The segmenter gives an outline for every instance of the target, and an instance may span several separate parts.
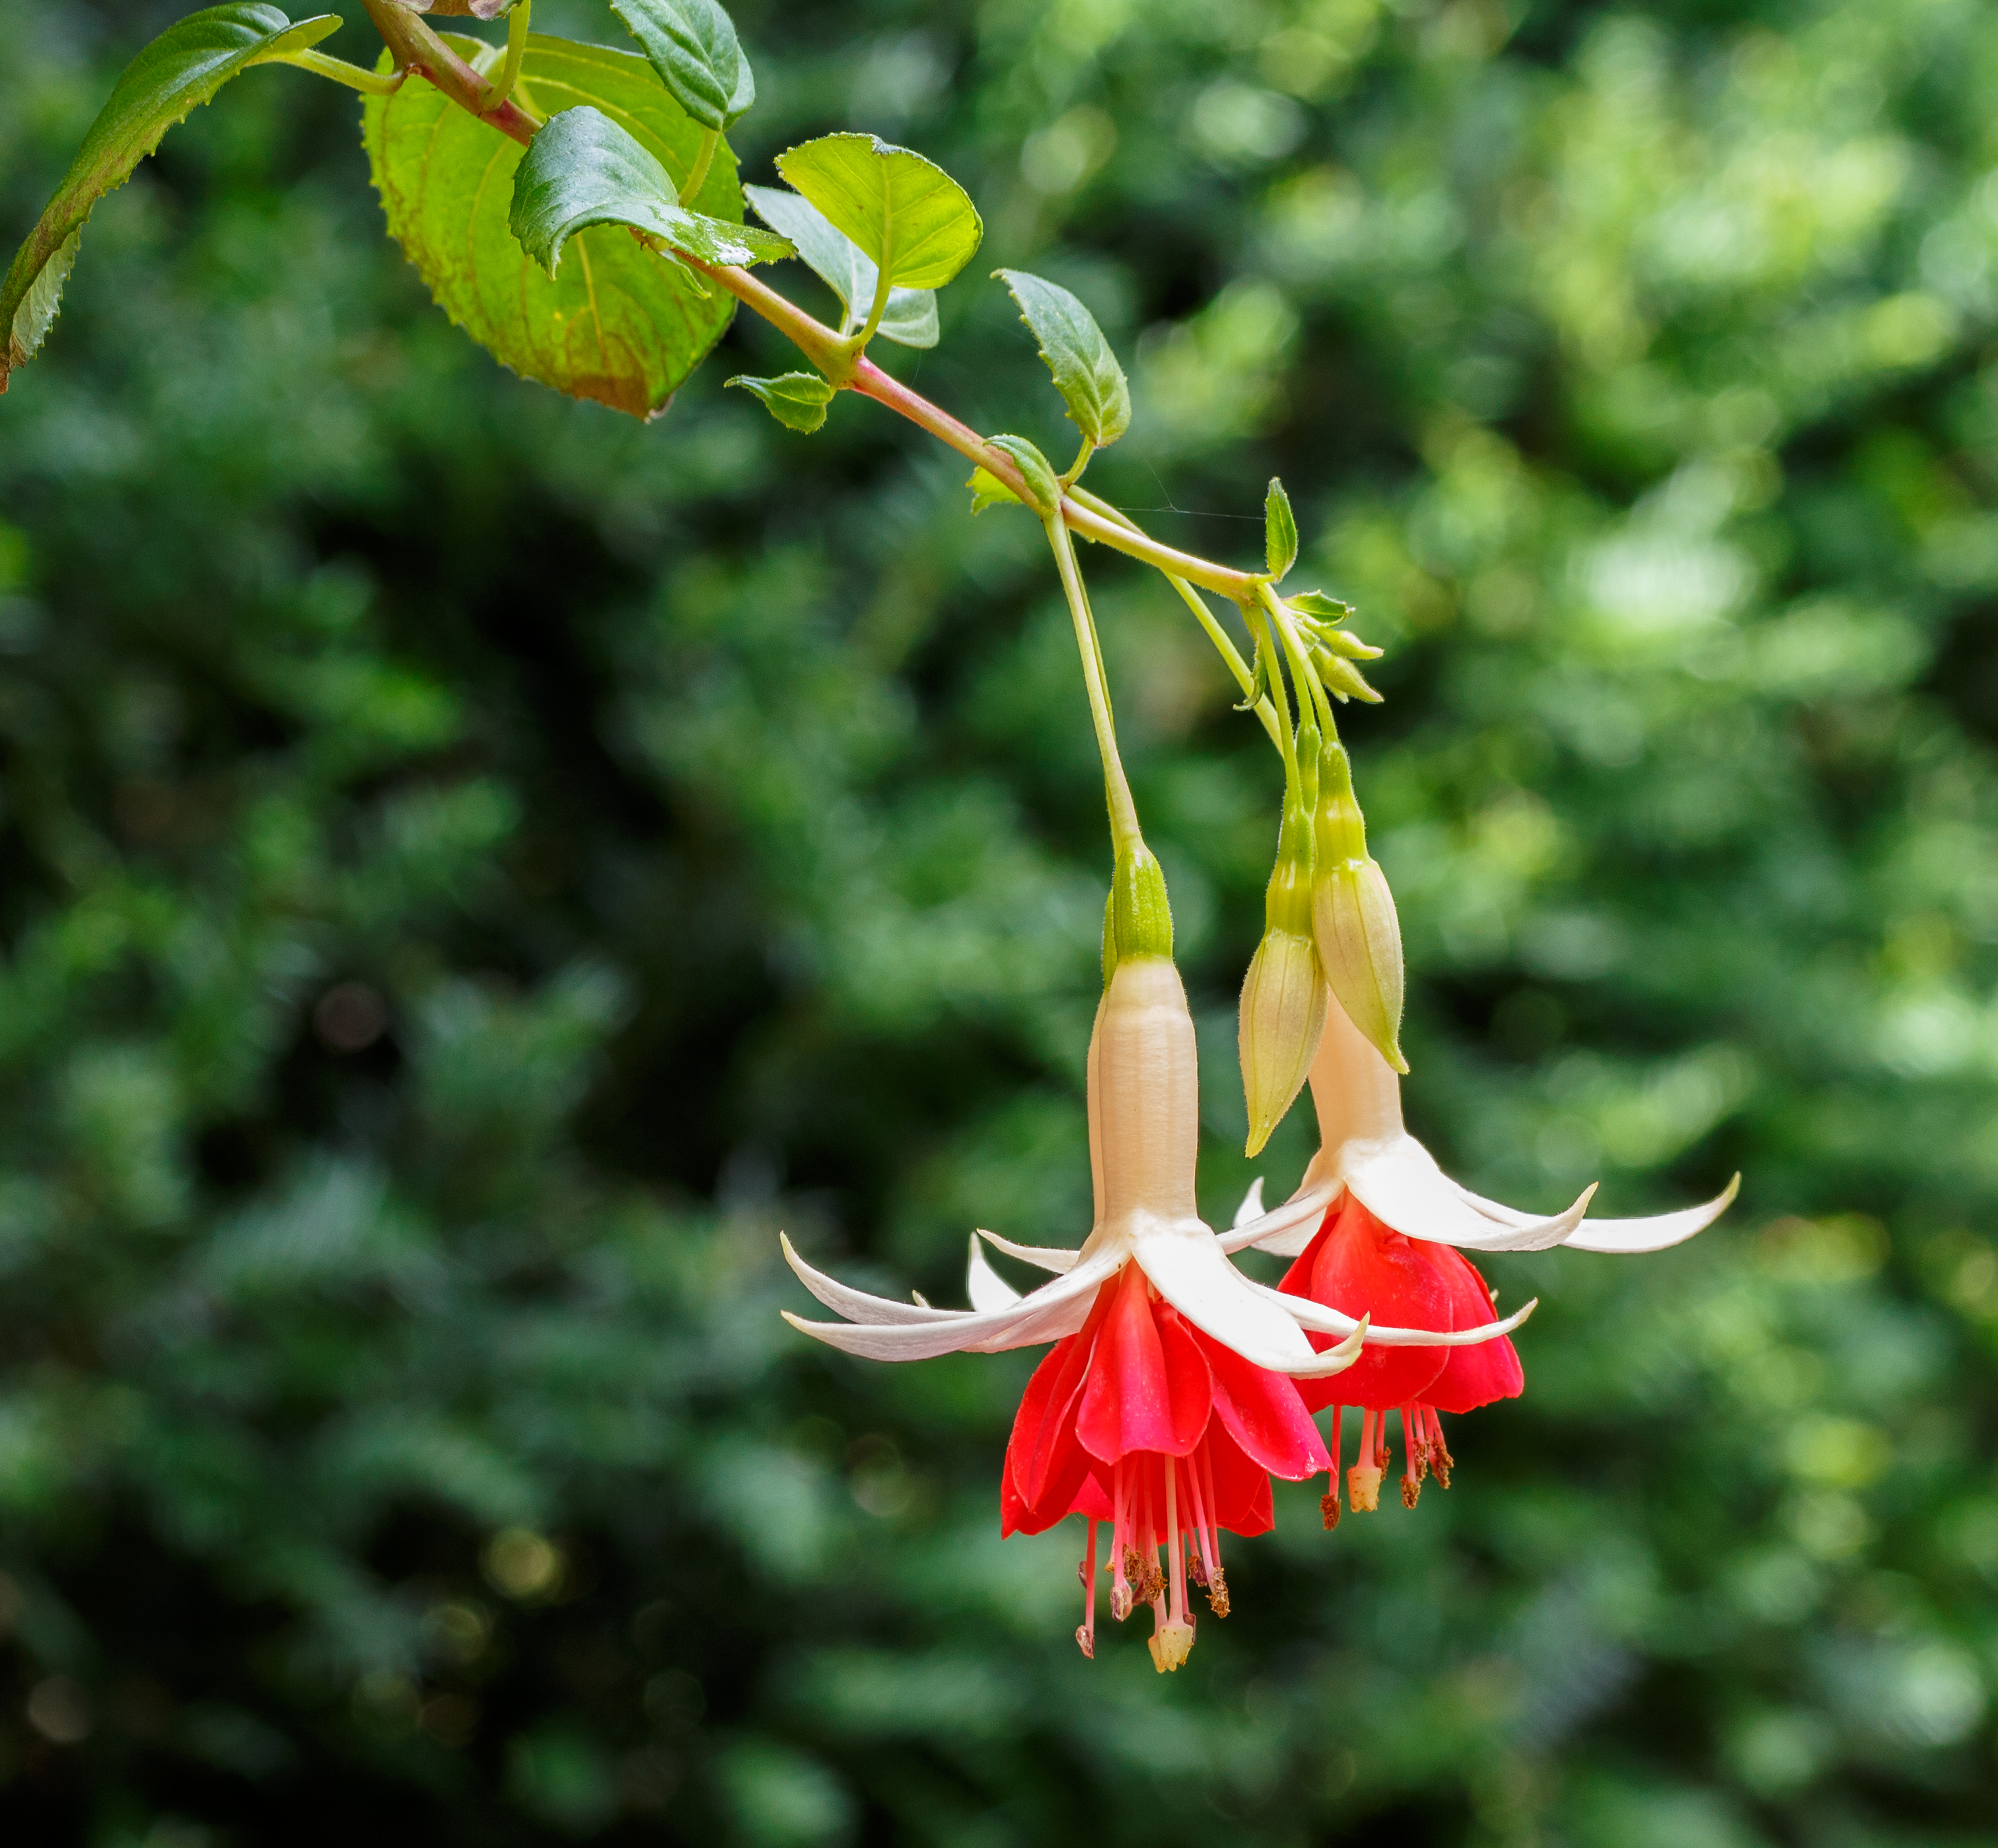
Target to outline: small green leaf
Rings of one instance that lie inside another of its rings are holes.
[[[863,133],[833,134],[784,151],[775,162],[783,177],[889,276],[892,286],[934,289],[949,282],[975,252],[982,237],[982,223],[968,195],[946,173],[921,156]]]
[[[501,362],[522,376],[642,418],[656,414],[727,328],[737,304],[726,292],[697,292],[692,271],[651,255],[621,224],[603,224],[572,234],[558,277],[551,278],[516,240],[508,223],[515,176],[525,150],[451,103],[430,84],[413,81],[364,105],[365,144],[391,230],[441,308]],[[551,124],[576,105],[592,105],[621,125],[678,184],[691,173],[708,133],[681,109],[643,57],[631,52],[531,34],[515,96]],[[693,206],[705,219],[738,223],[743,211],[735,157],[724,143],[717,147]],[[445,34],[446,43],[483,71],[495,67],[500,53],[470,38]]]
[[[1266,559],[1268,574],[1279,582],[1293,566],[1298,554],[1298,534],[1288,497],[1278,479],[1271,478],[1266,497]]]
[[[1243,699],[1233,710],[1240,712],[1252,712],[1263,699],[1271,696],[1268,661],[1262,637],[1259,634],[1256,640],[1250,686]]]
[[[848,336],[862,330],[871,308],[880,272],[873,261],[800,194],[779,188],[747,185],[744,194],[765,221],[795,246],[797,254],[833,290],[842,305],[842,334]],[[882,336],[907,346],[927,349],[937,345],[939,331],[935,292],[928,289],[893,288],[878,330]]]
[[[1045,515],[1053,515],[1059,507],[1064,492],[1056,472],[1038,447],[1023,437],[1004,434],[988,439],[990,446],[1008,455],[1019,468],[1033,505]]]
[[[1089,310],[1070,291],[1025,272],[1002,269],[994,274],[1004,281],[1021,311],[1021,319],[1038,338],[1040,352],[1066,406],[1068,416],[1095,447],[1111,444],[1127,430],[1132,412],[1127,378]]]
[[[225,82],[253,65],[309,47],[339,28],[339,15],[323,15],[294,24],[274,5],[237,2],[193,13],[151,41],[128,65],[89,130],[72,165],[0,282],[0,392],[12,368],[25,363],[37,350],[58,309],[61,288],[74,263],[81,228],[97,200],[126,181],[140,159],[156,150],[164,133],[215,95]]]
[[[975,516],[990,506],[999,505],[1024,505],[1017,496],[996,476],[981,465],[977,468],[965,485],[973,490],[972,513]]]
[[[673,250],[722,265],[752,264],[792,255],[790,244],[768,232],[693,212],[678,204],[676,185],[659,161],[623,128],[593,106],[581,105],[557,114],[533,137],[516,172],[509,214],[510,227],[523,247],[554,277],[564,244],[574,234],[594,225],[623,223],[659,240]]]
[[[835,388],[817,373],[793,372],[768,378],[740,376],[727,380],[727,385],[743,387],[759,399],[779,422],[802,434],[813,434],[823,427]]]
[[[1315,590],[1302,593],[1287,595],[1284,600],[1293,610],[1309,617],[1342,622],[1353,615],[1353,608],[1351,605],[1326,596],[1321,592]]]
[[[624,23],[662,81],[689,116],[707,129],[724,130],[745,112],[755,100],[753,75],[728,15],[714,0],[611,0],[612,9]]]

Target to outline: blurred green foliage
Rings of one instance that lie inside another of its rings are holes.
[[[1361,632],[1390,645],[1346,733],[1411,949],[1413,1124],[1479,1190],[1549,1209],[1602,1176],[1612,1211],[1678,1204],[1746,1172],[1741,1204],[1693,1245],[1655,1259],[1506,1257],[1488,1267],[1502,1295],[1540,1294],[1523,1400],[1457,1422],[1450,1494],[1318,1530],[1315,1495],[1279,1494],[1279,1530],[1230,1558],[1236,1614],[1158,1678],[1135,1635],[1071,1642],[1075,1536],[997,1539],[1001,1446],[1030,1356],[869,1368],[809,1347],[776,1231],[854,1279],[959,1301],[964,1234],[976,1222],[1029,1239],[1072,1236],[1087,1210],[1081,1062],[1107,871],[1099,785],[1066,619],[1030,521],[967,516],[962,461],[845,399],[808,440],[721,382],[786,351],[742,321],[669,416],[648,428],[506,376],[452,330],[382,237],[348,98],[299,73],[259,71],[98,209],[64,317],[0,406],[0,1791],[9,1836],[106,1848],[254,1843],[1573,1843],[1575,1848],[1941,1848],[1994,1839],[1998,1511],[1998,16],[1972,0],[743,0],[762,102],[735,132],[755,180],[790,142],[854,126],[943,161],[985,214],[991,263],[1051,275],[1088,301],[1132,367],[1131,437],[1091,475],[1165,538],[1253,561],[1261,483],[1281,471],[1298,509],[1297,581],[1357,601]],[[1098,610],[1140,806],[1175,898],[1179,948],[1201,1017],[1205,1199],[1225,1218],[1249,1173],[1232,998],[1261,922],[1276,763],[1155,579],[1094,554]],[[0,226],[29,223],[158,6],[0,0]],[[883,358],[986,428],[1056,449],[1061,409],[996,284],[961,279],[935,352]],[[614,41],[607,13],[544,0],[536,23]],[[1267,1152],[1286,1190],[1310,1152],[1297,1115]]]

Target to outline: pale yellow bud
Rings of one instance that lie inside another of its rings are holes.
[[[1249,968],[1240,997],[1239,1034],[1239,1053],[1249,1121],[1246,1153],[1252,1157],[1260,1152],[1301,1090],[1315,1056],[1326,1022],[1328,993],[1312,938],[1297,931],[1277,927],[1267,930]]]
[[[1378,865],[1369,857],[1319,865],[1312,900],[1314,933],[1325,979],[1352,1022],[1398,1073],[1409,1069],[1398,1045],[1403,1005],[1403,958],[1398,918],[1391,890]]]
[[[1404,1001],[1403,955],[1398,917],[1386,878],[1367,849],[1364,822],[1353,793],[1344,750],[1333,744],[1324,751],[1316,827],[1312,926],[1325,979],[1352,1023],[1398,1073],[1409,1069],[1398,1045]]]

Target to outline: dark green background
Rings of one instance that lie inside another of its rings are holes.
[[[980,257],[945,295],[942,347],[890,363],[982,427],[1066,449],[1058,406],[989,268],[1030,266],[1086,297],[1132,374],[1132,436],[1091,476],[1163,537],[1250,560],[1267,476],[1281,471],[1298,508],[1298,580],[1357,602],[1388,650],[1379,710],[1347,710],[1360,791],[1409,934],[1412,1125],[1467,1183],[1539,1211],[1599,1175],[1611,1211],[1679,1204],[1737,1168],[1740,1204],[1694,1245],[1632,1260],[1578,1254],[1498,1259],[1501,1300],[1544,1304],[1523,1340],[1526,1397],[1456,1422],[1457,1484],[1319,1531],[1315,1490],[1281,1492],[1276,1534],[1230,1554],[1235,1610],[1180,1674],[1154,1675],[1135,1629],[1089,1664],[1071,1632],[1077,1536],[997,1540],[997,1476],[1028,1356],[866,1366],[796,1337],[776,1310],[807,1305],[776,1260],[777,1230],[859,1280],[957,1302],[968,1227],[1063,1241],[1084,1229],[1080,1074],[1107,851],[1073,651],[1031,523],[1004,511],[973,523],[964,468],[874,406],[836,403],[826,431],[786,433],[722,381],[783,368],[773,338],[741,323],[650,428],[503,375],[451,329],[380,233],[351,99],[299,73],[262,71],[202,112],[99,211],[46,353],[0,401],[0,1815],[10,1840],[160,1848],[574,1839],[821,1844],[1575,1844],[1575,1848],[1810,1848],[1998,1841],[1998,12],[1967,0],[1645,9],[1500,0],[745,0],[762,101],[739,127],[754,180],[790,140],[859,125],[945,161],[984,212]],[[1274,845],[1276,765],[1205,644],[1155,579],[1093,553],[1088,561],[1140,807],[1171,879],[1212,1129],[1201,1178],[1225,1219],[1252,1172],[1242,1160],[1232,1002]],[[24,231],[157,6],[0,0],[0,231]],[[1287,1123],[1263,1166],[1286,1191],[1310,1152],[1308,1123]],[[615,40],[584,0],[538,22]],[[368,59],[359,7],[327,50]]]

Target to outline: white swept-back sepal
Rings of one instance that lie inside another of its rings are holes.
[[[1478,1345],[1512,1333],[1526,1321],[1537,1307],[1537,1297],[1507,1318],[1464,1331],[1448,1332],[1367,1325],[1364,1342],[1367,1346],[1462,1346]],[[1363,1325],[1353,1318],[1315,1301],[1253,1283],[1251,1288],[1281,1306],[1302,1328],[1315,1332],[1346,1336]]]
[[[939,1325],[962,1316],[966,1312],[883,1298],[847,1286],[805,1263],[785,1235],[780,1232],[780,1248],[787,1263],[804,1286],[820,1302],[852,1321],[870,1325]]]
[[[1219,1244],[1223,1252],[1233,1252],[1251,1246],[1284,1256],[1298,1256],[1316,1233],[1326,1212],[1337,1199],[1343,1184],[1335,1173],[1328,1178],[1318,1178],[1321,1165],[1315,1161],[1298,1192],[1282,1204],[1246,1221],[1240,1221],[1228,1232],[1219,1235]]]
[[[1588,1218],[1564,1242],[1567,1248],[1607,1254],[1633,1255],[1664,1250],[1691,1238],[1717,1219],[1737,1198],[1741,1179],[1737,1173],[1719,1196],[1700,1206],[1649,1217],[1631,1218]]]
[[[1119,1259],[1108,1256],[1078,1266],[1076,1271],[1021,1297],[1004,1309],[989,1312],[914,1310],[910,1304],[889,1304],[900,1313],[894,1321],[858,1325],[817,1323],[783,1311],[784,1318],[802,1332],[849,1352],[868,1358],[898,1361],[928,1359],[976,1346],[1025,1345],[1004,1338],[1018,1336],[1025,1325],[1046,1325],[1036,1320],[1071,1303],[1087,1301],[1098,1284],[1118,1267]],[[799,1273],[817,1294],[818,1289],[804,1274],[805,1266]],[[866,1298],[876,1304],[885,1299]],[[907,1319],[919,1314],[921,1322]]]
[[[1384,1225],[1404,1235],[1473,1250],[1494,1252],[1545,1249],[1561,1243],[1579,1225],[1595,1190],[1592,1183],[1565,1212],[1548,1218],[1504,1224],[1474,1207],[1438,1166],[1427,1150],[1412,1136],[1403,1135],[1384,1143],[1346,1146],[1340,1161],[1346,1184],[1362,1205]]]
[[[1232,1218],[1231,1229],[1239,1230],[1263,1216],[1266,1210],[1263,1204],[1263,1177],[1259,1176],[1252,1181]]]
[[[857,1357],[887,1361],[909,1361],[933,1358],[965,1349],[979,1338],[978,1331],[969,1325],[986,1319],[966,1314],[952,1326],[904,1325],[893,1325],[814,1322],[786,1311],[781,1312],[786,1321],[801,1332]]]
[[[1263,1301],[1251,1283],[1232,1266],[1212,1231],[1198,1220],[1160,1223],[1136,1233],[1133,1255],[1161,1296],[1198,1328],[1253,1364],[1297,1378],[1326,1377],[1346,1370],[1360,1354],[1360,1333],[1356,1332],[1324,1355],[1314,1352],[1295,1320],[1283,1307]]]
[[[977,1236],[1004,1254],[1057,1275],[1072,1270],[1081,1255],[1079,1249],[1033,1246],[1018,1244],[983,1228],[978,1228]]]
[[[1657,1215],[1632,1218],[1586,1218],[1563,1242],[1567,1248],[1613,1255],[1637,1255],[1668,1249],[1692,1237],[1719,1218],[1738,1195],[1741,1176],[1737,1173],[1720,1195],[1700,1206]],[[1529,1216],[1457,1186],[1457,1193],[1480,1213],[1502,1225],[1516,1228],[1529,1223]]]
[[[1077,1332],[1086,1321],[1097,1300],[1097,1292],[1093,1291],[1041,1311],[987,1340],[970,1343],[966,1352],[1000,1352],[1053,1342]]]
[[[967,1297],[973,1311],[988,1313],[1004,1310],[1021,1300],[1021,1294],[1000,1276],[987,1260],[980,1239],[974,1234],[970,1238],[967,1277]]]

